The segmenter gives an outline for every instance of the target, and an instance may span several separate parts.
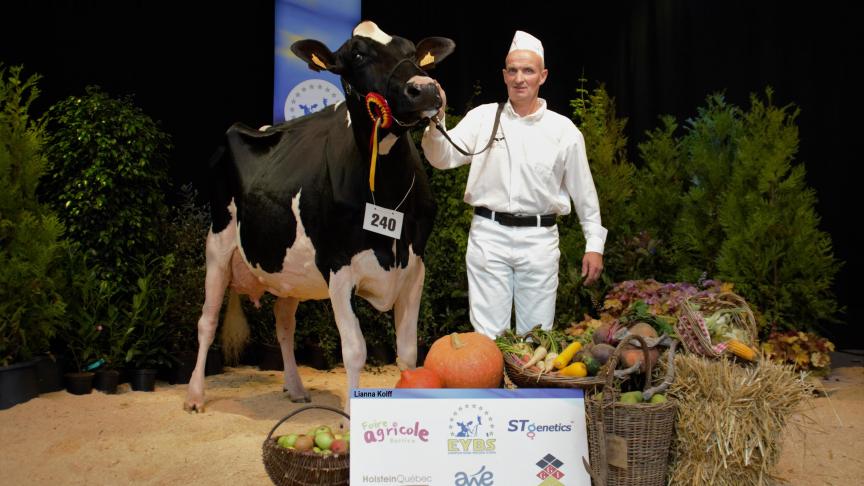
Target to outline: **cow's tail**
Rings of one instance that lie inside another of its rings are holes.
[[[232,289],[229,292],[228,305],[222,329],[221,337],[223,349],[223,354],[227,363],[231,364],[235,364],[239,362],[239,358],[249,338],[250,333],[248,322],[243,312],[239,294]]]

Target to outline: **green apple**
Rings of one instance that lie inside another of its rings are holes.
[[[325,432],[332,434],[333,433],[330,427],[325,425],[321,425],[317,427],[311,435],[315,436],[316,435],[320,433]]]
[[[667,402],[667,398],[665,395],[661,394],[655,394],[650,398],[649,403],[655,404]]]
[[[289,448],[293,447],[298,437],[299,434],[293,433],[286,435],[280,436],[277,441],[278,445],[285,448]]]
[[[335,440],[333,434],[328,431],[324,431],[318,433],[315,437],[315,443],[319,448],[324,449],[330,449],[331,444]]]

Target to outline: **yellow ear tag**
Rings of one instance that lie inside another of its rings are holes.
[[[435,62],[435,57],[430,53],[432,52],[427,52],[425,56],[420,60],[419,65],[422,67],[424,67]]]
[[[312,54],[312,62],[323,69],[327,68],[325,64],[314,54]]]

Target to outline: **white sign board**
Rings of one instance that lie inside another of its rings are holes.
[[[588,458],[583,391],[575,389],[353,389],[350,396],[351,426],[350,482],[352,486],[375,485],[402,486],[441,485],[470,486],[513,485],[526,486],[590,485],[590,479],[582,463],[582,457]]]

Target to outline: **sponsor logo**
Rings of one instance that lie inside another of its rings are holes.
[[[538,433],[554,433],[571,432],[574,428],[573,422],[565,423],[560,422],[556,423],[548,423],[542,424],[526,419],[512,419],[508,421],[507,430],[509,432],[525,433],[527,437],[533,440]]]
[[[429,438],[429,430],[421,426],[420,422],[416,421],[412,424],[403,424],[393,421],[383,421],[365,421],[361,424],[363,441],[368,444],[380,442],[397,443],[416,443],[419,441],[428,442]]]
[[[383,473],[381,474],[363,474],[361,477],[361,484],[389,484],[409,486],[431,486],[432,482],[432,474],[397,474]]]
[[[494,475],[491,471],[487,470],[485,466],[482,466],[480,470],[475,473],[470,475],[464,472],[457,472],[455,475],[455,479],[454,486],[490,486],[494,485]]]
[[[558,486],[564,484],[559,481],[564,475],[560,468],[564,463],[553,455],[552,454],[548,454],[539,460],[536,464],[541,470],[535,475],[543,481],[539,485],[546,486]]]
[[[450,416],[448,428],[449,436],[447,443],[448,454],[495,454],[494,424],[490,414],[483,407],[476,404],[467,404],[458,407]]]

